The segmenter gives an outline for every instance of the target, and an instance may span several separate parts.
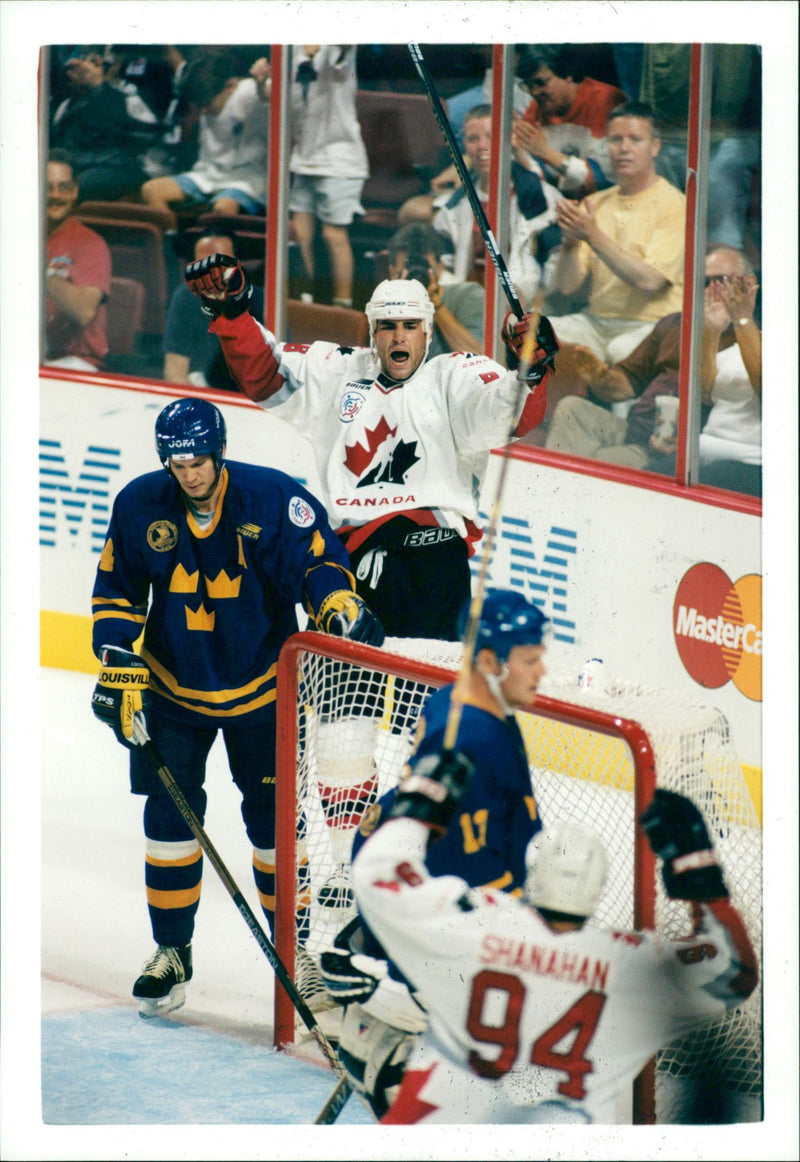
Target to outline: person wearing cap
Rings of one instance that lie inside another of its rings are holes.
[[[525,883],[527,846],[542,827],[525,746],[514,711],[533,706],[545,667],[550,622],[538,606],[516,591],[492,590],[486,595],[477,625],[473,665],[453,683],[431,694],[422,708],[414,750],[399,786],[386,793],[363,819],[352,845],[353,861],[374,832],[390,820],[403,790],[416,778],[425,779],[440,760],[453,701],[460,709],[453,762],[469,767],[472,777],[453,819],[426,855],[431,875],[458,876],[469,885],[519,896]],[[345,1007],[340,1038],[340,1054],[355,1087],[367,1098],[378,1118],[386,1112],[402,1075],[402,1060],[426,1024],[425,1013],[367,924],[358,915],[339,932],[331,949],[322,952],[320,969],[332,999]],[[461,631],[466,636],[470,603],[462,610]]]
[[[76,46],[66,61],[64,67],[70,92],[52,111],[49,135],[50,148],[68,150],[79,187],[79,200],[114,200],[137,194],[146,177],[141,157],[160,134],[161,127],[156,117],[143,100],[108,82],[107,75],[111,61],[102,45]]]
[[[457,352],[426,360],[433,331],[434,306],[424,286],[416,280],[385,280],[378,285],[366,307],[371,346],[356,349],[325,342],[302,344],[280,342],[246,311],[252,289],[242,265],[226,255],[217,255],[187,265],[186,281],[213,319],[209,330],[218,336],[232,377],[250,399],[297,429],[312,442],[321,491],[332,524],[346,545],[359,592],[378,616],[389,635],[457,640],[459,612],[470,594],[469,557],[482,532],[478,513],[479,491],[491,450],[525,434],[540,423],[546,406],[545,380],[558,346],[547,319],[539,320],[535,355],[522,384],[517,375],[486,356]],[[520,343],[519,335],[506,335],[506,343]]]
[[[102,664],[91,707],[129,751],[131,793],[144,797],[145,887],[155,950],[133,986],[142,1017],[154,1017],[182,1006],[193,969],[191,944],[201,891],[203,850],[137,741],[133,715],[144,715],[149,736],[202,825],[206,807],[206,758],[221,732],[233,780],[240,794],[242,817],[253,851],[253,875],[264,915],[272,929],[275,904],[275,829],[276,665],[281,645],[298,627],[296,607],[303,604],[316,630],[379,646],[384,639],[380,623],[356,593],[345,553],[318,500],[289,476],[274,469],[226,460],[226,425],[221,411],[206,399],[188,397],[169,403],[156,418],[155,443],[161,467],[128,483],[116,497],[93,588],[93,651]],[[316,963],[303,948],[296,964],[298,988],[310,1006],[327,1000]],[[310,930],[308,909],[300,909],[297,920],[301,945]],[[143,634],[139,654],[132,649]]]

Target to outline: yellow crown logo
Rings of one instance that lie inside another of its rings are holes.
[[[196,593],[198,586],[199,570],[189,574],[183,565],[179,563],[174,570],[170,580],[169,591],[175,593]]]
[[[113,572],[115,563],[113,541],[109,538],[106,542],[101,555],[98,568],[102,571]]]
[[[215,611],[207,612],[202,603],[197,611],[193,611],[189,606],[185,607],[186,613],[187,629],[191,630],[212,632],[215,624]]]
[[[216,599],[225,598],[237,598],[239,594],[241,582],[241,576],[231,579],[223,568],[215,579],[205,578],[206,586],[209,597]]]

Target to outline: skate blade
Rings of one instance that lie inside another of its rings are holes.
[[[166,996],[158,998],[139,998],[139,1016],[143,1019],[148,1019],[165,1015],[182,1007],[185,1002],[185,984],[176,984]]]

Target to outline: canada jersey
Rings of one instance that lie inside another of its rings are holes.
[[[422,857],[429,831],[414,819],[389,820],[363,847],[352,868],[359,911],[415,989],[430,1023],[408,1062],[401,1092],[385,1120],[389,1122],[474,1122],[577,1121],[612,1124],[626,1120],[621,1108],[634,1078],[658,1048],[691,1029],[719,1018],[749,995],[758,979],[753,951],[740,917],[726,899],[702,907],[702,925],[693,937],[674,941],[639,933],[619,933],[587,926],[572,932],[554,932],[533,909],[503,893],[469,890],[461,878],[428,876]]]
[[[520,392],[516,375],[485,356],[460,353],[438,356],[422,364],[410,379],[396,384],[382,376],[377,358],[368,348],[347,348],[324,342],[306,344],[280,343],[248,314],[234,319],[217,318],[209,329],[219,336],[230,372],[243,391],[258,404],[289,423],[311,441],[323,493],[333,527],[359,525],[412,510],[432,510],[438,524],[467,537],[467,522],[477,523],[480,484],[491,449],[506,443],[513,428],[519,436],[541,421],[546,400],[544,385]]]
[[[117,495],[93,590],[93,645],[96,655],[104,643],[130,648],[144,628],[141,654],[151,670],[150,691],[169,701],[173,715],[206,724],[234,721],[275,702],[276,660],[284,640],[297,629],[296,604],[307,602],[315,612],[328,592],[353,588],[345,550],[330,528],[320,502],[288,476],[272,469],[227,461],[214,515],[209,525],[201,526],[187,507],[177,482],[162,469],[133,480]]]

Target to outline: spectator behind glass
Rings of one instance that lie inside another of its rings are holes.
[[[263,57],[252,65],[249,78],[238,76],[239,58],[224,48],[206,48],[196,52],[183,70],[178,86],[179,97],[199,111],[198,157],[191,169],[184,173],[155,177],[142,184],[141,195],[144,203],[164,211],[188,203],[192,209],[207,210],[226,215],[265,215],[268,126],[267,104],[270,90],[268,62]]]
[[[525,307],[531,304],[536,293],[544,284],[544,265],[560,238],[556,222],[557,204],[563,200],[561,194],[544,180],[537,162],[534,170],[513,161],[511,169],[510,245],[506,263],[520,299]],[[436,200],[440,207],[433,223],[434,228],[449,241],[453,251],[453,268],[457,282],[476,281],[484,285],[486,261],[485,244],[475,221],[471,205],[464,189],[460,188],[453,195]],[[491,136],[491,107],[479,104],[464,119],[465,147],[478,197],[488,203]]]
[[[69,157],[66,153],[54,150],[49,155],[46,170],[46,201],[45,328],[46,350],[43,362],[49,365],[94,372],[101,368],[108,350],[106,336],[106,303],[111,287],[111,255],[105,239],[73,217],[78,197],[78,187]]]
[[[578,203],[564,198],[556,208],[563,239],[553,274],[553,289],[563,295],[575,296],[586,305],[581,310],[557,317],[553,323],[560,343],[585,345],[606,363],[619,362],[650,332],[660,318],[682,307],[685,195],[656,173],[655,164],[661,146],[650,107],[630,101],[613,110],[608,122],[608,154],[618,184],[593,194]]]
[[[725,247],[713,247],[705,259],[705,300],[701,386],[703,419],[700,443],[700,482],[756,495],[761,491],[761,331],[754,317],[758,286],[752,266],[744,254]],[[674,473],[676,439],[666,441],[657,434],[656,396],[678,396],[681,329],[681,313],[674,313],[659,321],[649,336],[625,359],[609,368],[584,348],[581,354],[590,398],[567,396],[557,404],[547,437],[546,448],[636,468]],[[620,400],[636,400],[625,418],[606,409]]]
[[[760,246],[760,221],[750,224],[749,213],[754,184],[760,171],[761,79],[761,53],[758,44],[714,44],[712,57],[711,114],[708,171],[708,203],[707,236],[711,241],[742,250],[747,248],[748,240]],[[686,174],[691,45],[654,43],[643,45],[640,98],[652,105],[662,130],[662,151],[657,163],[658,171],[681,190],[685,188]]]
[[[471,163],[464,146],[464,127],[466,115],[476,106],[483,104],[491,105],[493,70],[491,66],[494,46],[488,45],[477,48],[485,65],[482,81],[443,100],[444,107],[455,138],[462,151],[464,162],[469,170]],[[403,203],[398,211],[398,223],[402,225],[412,222],[432,223],[437,207],[437,199],[450,193],[461,185],[460,175],[454,163],[445,164],[451,153],[445,144],[442,151],[441,170],[431,180],[428,192],[412,196]],[[529,105],[529,94],[523,86],[519,77],[515,75],[512,97],[512,115],[516,117],[522,115]]]
[[[425,223],[409,223],[398,230],[391,238],[388,248],[389,279],[417,279],[425,285],[434,307],[433,332],[427,358],[455,351],[482,353],[485,295],[483,288],[475,282],[458,282],[453,274],[445,269],[442,259],[444,241],[442,235]]]
[[[108,77],[125,91],[133,86],[158,119],[158,133],[142,158],[146,179],[190,170],[197,156],[196,126],[199,114],[196,109],[181,99],[178,92],[180,80],[195,46],[155,45],[113,45],[114,60]]]
[[[208,331],[209,319],[198,307],[196,299],[184,281],[172,293],[169,305],[163,344],[164,354],[163,378],[169,382],[226,390],[238,390],[227,369],[218,338]],[[217,253],[236,257],[236,239],[233,231],[222,227],[214,226],[198,237],[194,243],[193,256],[195,261]],[[264,316],[264,293],[261,287],[254,286],[248,311],[261,322]]]
[[[157,118],[138,93],[109,83],[106,73],[113,60],[101,46],[77,46],[69,55],[63,66],[70,94],[57,104],[52,113],[49,138],[51,148],[66,150],[71,157],[73,172],[79,187],[79,200],[113,200],[137,194],[146,175],[141,157],[160,132]]]
[[[291,127],[292,148],[289,163],[291,178],[289,208],[307,279],[301,298],[313,300],[315,271],[314,242],[317,221],[321,222],[321,236],[329,258],[333,305],[352,308],[354,260],[349,231],[353,218],[364,213],[361,196],[369,171],[369,164],[356,111],[356,47],[351,45],[295,45],[292,50]]]
[[[552,46],[552,52],[530,46],[520,54],[517,73],[523,85],[533,98],[521,118],[515,118],[513,144],[525,150],[544,165],[547,179],[557,185],[566,197],[578,198],[613,185],[614,175],[608,157],[606,135],[608,117],[614,108],[627,100],[626,94],[617,87],[585,75],[582,67],[580,49],[572,45]]]

